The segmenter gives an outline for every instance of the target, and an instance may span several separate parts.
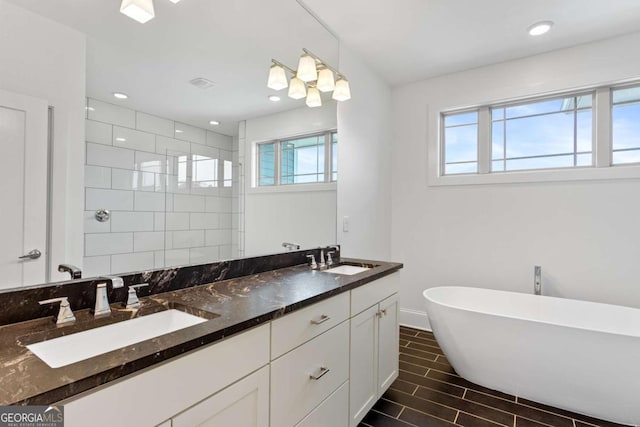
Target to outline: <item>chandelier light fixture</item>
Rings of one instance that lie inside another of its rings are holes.
[[[345,101],[351,98],[349,82],[344,75],[327,64],[317,56],[303,48],[303,54],[299,59],[297,71],[274,59],[270,68],[267,86],[276,91],[289,87],[288,96],[293,99],[299,99],[306,98],[306,105],[312,108],[322,106],[321,92],[329,92],[333,91],[332,98],[338,101]],[[287,82],[287,72],[291,75],[291,79]]]

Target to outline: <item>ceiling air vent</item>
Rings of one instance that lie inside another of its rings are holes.
[[[189,83],[200,89],[207,89],[212,88],[215,84],[211,81],[205,78],[199,77],[193,79],[189,81]]]

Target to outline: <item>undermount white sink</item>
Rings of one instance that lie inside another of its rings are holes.
[[[369,267],[365,267],[349,265],[342,265],[326,270],[323,272],[345,275],[352,275],[360,273],[366,271],[370,269]]]
[[[121,348],[204,322],[208,319],[206,319],[174,309],[168,310],[96,328],[29,345],[26,347],[52,368],[58,368]]]

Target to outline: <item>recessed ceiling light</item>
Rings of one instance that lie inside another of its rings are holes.
[[[126,138],[121,137],[117,137],[116,140],[116,141],[121,142],[126,142]]]
[[[277,102],[281,100],[281,98],[279,96],[275,95],[270,95],[268,98],[269,100],[273,102]]]
[[[153,0],[122,0],[120,12],[129,17],[140,23],[146,23],[155,16],[153,2]]]
[[[528,33],[532,36],[538,36],[546,33],[550,30],[554,23],[551,21],[541,21],[533,24],[528,28]]]
[[[176,4],[181,0],[170,0],[172,3]]]
[[[175,133],[183,133],[183,130],[177,129],[176,128]]]
[[[210,122],[209,120],[209,124],[213,126],[216,126],[220,124],[221,123],[215,120],[211,120]]]
[[[115,98],[120,99],[128,99],[128,95],[127,95],[123,93],[118,92],[114,92],[113,95]]]
[[[95,111],[95,108],[93,107],[88,106],[84,108],[86,108],[86,110],[91,111]]]

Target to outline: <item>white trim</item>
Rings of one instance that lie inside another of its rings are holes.
[[[594,116],[598,120],[593,120],[594,134],[594,144],[593,151],[595,154],[595,164],[597,168],[611,167],[612,151],[612,116],[611,87],[603,87],[596,90],[594,110]]]
[[[428,185],[433,186],[478,185],[513,183],[542,182],[575,181],[604,180],[640,179],[640,165],[636,164],[630,165],[618,165],[605,168],[583,167],[560,169],[546,169],[522,171],[496,172],[488,174],[481,174],[451,175],[436,177],[430,175]]]
[[[431,331],[431,327],[426,312],[403,308],[401,308],[399,315],[399,321],[400,325],[401,325],[417,329]]]
[[[297,192],[324,191],[337,191],[337,182],[332,182],[330,183],[323,182],[319,183],[293,184],[286,184],[275,186],[249,187],[245,193],[250,194],[286,193]]]

